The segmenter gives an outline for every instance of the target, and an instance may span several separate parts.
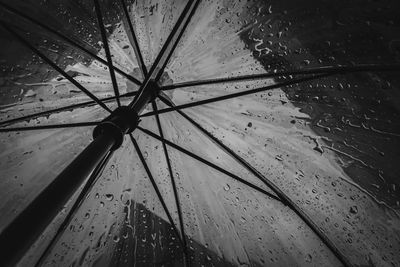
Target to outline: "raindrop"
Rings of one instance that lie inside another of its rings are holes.
[[[319,145],[315,147],[312,149],[322,154],[324,153],[324,150],[321,148],[323,147],[320,147]]]
[[[107,200],[110,201],[112,201],[114,199],[114,195],[112,194],[107,194],[105,195]]]
[[[352,206],[350,209],[350,213],[355,214],[359,213],[358,212],[358,210],[357,206]]]
[[[312,262],[312,256],[309,254],[307,254],[306,257],[306,262]]]
[[[128,238],[129,232],[127,231],[123,234],[123,238],[126,239]]]
[[[27,91],[24,96],[27,97],[32,97],[36,96],[36,92],[34,92],[34,91],[30,89],[30,90]]]

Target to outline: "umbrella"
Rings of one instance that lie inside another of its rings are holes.
[[[393,0],[375,1],[344,0],[264,1],[183,0],[147,1],[114,0],[19,1],[0,1],[1,48],[0,187],[1,193],[0,246],[2,266],[376,266],[395,266],[400,264],[399,173],[400,122],[398,108],[400,24],[398,17],[399,3]]]

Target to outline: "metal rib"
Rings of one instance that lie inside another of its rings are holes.
[[[228,171],[220,167],[201,157],[165,139],[164,139],[150,131],[139,126],[138,125],[138,129],[152,137],[163,142],[181,152],[199,161],[220,172],[230,177],[235,180],[240,182],[256,190],[257,191],[262,193],[269,197],[278,201],[281,202],[279,198],[274,195],[255,185],[247,181]]]
[[[69,128],[79,127],[96,126],[100,121],[96,122],[90,122],[70,123],[62,124],[42,125],[31,126],[21,127],[0,128],[0,133],[3,132],[11,132],[20,131],[37,130],[50,129]]]
[[[179,219],[181,231],[181,234],[184,247],[185,256],[186,264],[189,265],[189,257],[187,247],[186,237],[184,227],[183,218],[179,196],[172,169],[171,163],[166,145],[164,141],[162,141],[162,143],[164,154],[168,169],[174,194],[175,202],[177,208]],[[164,136],[162,127],[159,116],[158,114],[155,115],[156,119],[157,125],[159,132],[161,138],[164,139]],[[153,110],[158,110],[156,102],[153,100],[152,102]]]
[[[178,83],[161,87],[161,90],[170,90],[185,87],[190,87],[194,86],[215,84],[253,80],[272,78],[281,76],[302,75],[330,74],[334,75],[335,74],[363,72],[374,71],[378,72],[381,71],[400,71],[400,64],[387,65],[369,64],[365,65],[349,66],[331,66],[308,69],[288,71],[269,73],[258,74],[238,76],[233,77],[210,79],[201,80]]]
[[[134,51],[137,59],[138,59],[139,66],[142,72],[144,78],[147,74],[147,69],[142,56],[137,38],[134,29],[132,22],[130,18],[128,10],[126,5],[125,0],[120,0],[124,14],[128,24],[129,29],[131,34],[127,36],[130,40],[130,42],[133,46]]]
[[[200,0],[196,0],[196,2],[189,14],[188,17],[182,27],[182,28],[179,33],[178,36],[174,42],[168,54],[156,76],[155,81],[158,82],[162,75],[166,66],[170,59],[183,34],[185,32],[186,28],[191,20],[200,2]]]
[[[106,55],[107,60],[107,64],[112,82],[113,86],[113,88],[116,98],[118,106],[119,107],[121,107],[121,102],[120,102],[118,85],[116,79],[114,70],[112,60],[111,54],[107,38],[106,30],[105,29],[100,7],[99,0],[94,0],[95,9],[100,30],[103,43]]]
[[[5,9],[27,20],[28,20],[44,29],[45,29],[50,32],[62,39],[68,43],[84,52],[89,55],[93,58],[106,65],[107,65],[107,61],[101,58],[81,45],[77,43],[71,39],[61,34],[55,30],[51,28],[45,24],[23,13],[18,10],[13,8],[2,2],[0,2],[0,6],[1,6]],[[115,66],[114,67],[115,71],[127,78],[127,79],[140,86],[141,82],[135,78],[120,69]]]
[[[59,108],[36,113],[16,118],[0,122],[0,126],[6,126],[17,122],[24,121],[40,117],[52,115],[52,114],[64,111],[76,109],[76,108],[87,107],[91,106],[97,103],[94,101],[88,101],[84,102]],[[99,100],[105,103],[107,103],[115,99],[117,97],[113,96],[111,97],[103,98]],[[133,96],[137,93],[135,92],[132,92],[121,95],[120,94],[120,98],[124,98]]]
[[[218,139],[205,129],[199,124],[190,117],[187,114],[180,110],[177,110],[178,113],[196,128],[206,136],[214,143],[221,148],[229,155],[234,158],[237,162],[258,178],[258,179],[269,187],[269,185],[264,181],[268,178],[265,177],[252,166],[232,150],[226,146]],[[159,97],[166,105],[170,106],[174,106],[173,102],[169,99],[168,99],[163,93],[159,95]]]
[[[159,189],[144,158],[139,146],[136,141],[133,137],[132,134],[129,134],[131,140],[136,150],[141,162],[142,163],[149,178],[156,193],[161,204],[169,220],[171,225],[176,233],[177,237],[182,245],[183,247],[183,242],[181,238],[178,230],[167,207]]]
[[[335,255],[341,262],[345,266],[353,266],[347,258],[336,246],[329,238],[314,222],[303,210],[299,207],[278,187],[275,184],[260,173],[246,161],[238,155],[231,149],[224,144],[196,122],[183,112],[179,110],[176,111],[207,136],[215,143],[224,150],[236,160],[245,167],[257,177],[273,191],[279,198],[282,202],[293,210],[310,228],[324,243]],[[168,105],[174,104],[164,97],[160,96],[161,100]]]
[[[240,92],[212,98],[195,102],[179,105],[172,107],[159,110],[156,112],[154,111],[143,114],[141,117],[151,116],[156,114],[160,114],[177,110],[203,105],[216,102],[225,100],[235,98],[242,96],[275,89],[282,87],[300,83],[317,79],[324,77],[329,76],[329,74],[322,74],[315,76],[297,79],[294,79],[284,82],[267,86],[265,87],[248,90]]]
[[[162,48],[160,52],[157,56],[153,64],[138,91],[138,93],[128,107],[132,107],[143,91],[143,89],[147,87],[154,73],[161,61],[166,51],[174,36],[178,30],[190,9],[193,5],[194,1],[193,0],[189,0],[183,11],[177,21]]]
[[[46,56],[37,49],[31,45],[28,41],[13,30],[9,27],[4,22],[0,20],[0,24],[10,33],[23,44],[33,51],[36,54],[41,58],[48,64],[73,84],[84,93],[92,99],[98,104],[106,110],[111,113],[112,111],[102,102],[94,95],[80,84],[80,83],[75,80],[63,70],[59,67]]]

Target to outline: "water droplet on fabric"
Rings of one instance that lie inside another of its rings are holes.
[[[308,263],[312,262],[312,258],[311,254],[307,254],[306,257],[306,262],[310,262]]]
[[[355,214],[359,213],[358,212],[358,210],[357,206],[352,206],[350,209],[350,213]]]
[[[114,195],[112,194],[107,194],[105,195],[107,200],[110,201],[112,201],[114,199]]]

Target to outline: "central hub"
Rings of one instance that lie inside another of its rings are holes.
[[[113,151],[118,148],[122,145],[123,140],[123,136],[132,132],[137,126],[139,122],[139,117],[137,113],[133,110],[126,106],[121,106],[114,110],[111,115],[105,118],[101,123],[96,126],[93,132],[93,138],[95,139],[99,136],[105,134],[111,135],[115,139],[115,143],[113,147]]]
[[[151,93],[152,98],[149,102],[153,101],[158,95],[161,90],[160,87],[156,81],[152,80],[151,80],[146,84],[148,85],[144,87],[143,91],[149,91],[150,95]]]
[[[99,124],[94,128],[93,135],[94,139],[103,134],[107,134],[112,136],[115,140],[115,145],[114,143],[113,150],[118,148],[122,145],[124,134],[130,134],[138,125],[140,120],[139,117],[142,112],[148,104],[152,102],[158,95],[160,91],[160,87],[158,85],[154,80],[150,80],[136,96],[134,101],[128,106],[123,106],[119,107],[112,112],[112,114],[107,117]]]
[[[135,110],[138,115],[140,115],[149,102],[150,104],[158,95],[160,91],[160,88],[157,83],[153,80],[149,80],[144,86],[141,90],[139,90],[137,95],[135,97],[133,102],[128,106],[132,109]]]

